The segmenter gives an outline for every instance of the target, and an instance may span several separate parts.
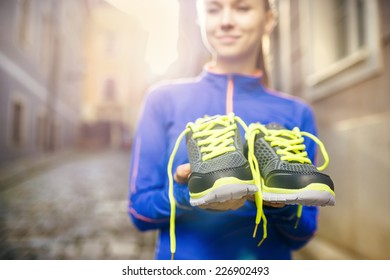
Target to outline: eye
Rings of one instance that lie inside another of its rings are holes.
[[[250,6],[246,5],[238,5],[236,9],[241,12],[246,12],[250,10],[251,8]]]
[[[207,15],[208,14],[217,14],[219,12],[220,8],[216,7],[210,7],[206,8]]]
[[[217,13],[217,9],[207,9],[207,13],[209,14],[213,14]]]
[[[205,7],[205,12],[208,14],[216,14],[220,11],[222,7],[221,6],[218,2],[214,1],[210,1],[209,3],[206,3],[204,9]]]

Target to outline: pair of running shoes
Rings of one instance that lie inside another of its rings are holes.
[[[296,127],[290,130],[276,123],[264,125],[260,123],[253,123],[248,126],[237,116],[232,113],[227,115],[206,116],[188,124],[178,138],[168,164],[169,188],[169,196],[171,204],[171,232],[174,224],[175,204],[173,193],[172,164],[179,144],[186,135],[187,150],[191,169],[188,185],[190,196],[190,204],[194,206],[207,207],[208,204],[217,203],[253,196],[257,207],[255,237],[257,228],[262,218],[266,228],[266,218],[263,211],[263,201],[271,203],[294,204],[299,205],[298,212],[299,217],[303,205],[312,206],[333,206],[335,202],[334,184],[329,176],[321,172],[327,167],[329,160],[328,155],[322,142],[315,136]],[[309,158],[304,143],[304,137],[310,138],[318,145],[323,156],[324,162],[322,166],[316,167]],[[245,143],[243,143],[238,125],[243,126],[245,133]]]

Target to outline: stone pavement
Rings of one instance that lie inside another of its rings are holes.
[[[152,259],[155,239],[155,231],[141,233],[134,228],[127,214],[127,201],[128,191],[127,187],[130,153],[126,151],[102,151],[100,152],[90,152],[68,153],[64,156],[51,161],[46,160],[40,169],[36,166],[33,172],[26,170],[21,174],[22,179],[16,180],[17,174],[5,179],[0,189],[0,259],[115,259]]]
[[[98,152],[76,151],[67,151],[38,159],[27,159],[9,166],[0,168],[0,259],[114,259],[152,259],[155,240],[155,231],[141,233],[134,228],[127,214],[127,201],[128,191],[127,187],[130,151],[102,151]],[[304,248],[294,254],[294,259],[359,259],[359,257],[342,250],[320,238],[316,237]]]

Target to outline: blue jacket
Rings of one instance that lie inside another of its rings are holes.
[[[141,230],[159,230],[155,255],[155,259],[167,259],[171,258],[169,241],[169,225],[170,209],[168,193],[167,163],[178,135],[185,129],[186,124],[206,115],[222,115],[232,111],[248,125],[253,122],[269,123],[274,121],[290,129],[297,125],[301,130],[316,134],[316,126],[312,111],[308,105],[296,98],[269,90],[261,85],[261,76],[227,75],[213,73],[205,69],[197,79],[178,81],[156,87],[148,93],[140,118],[132,151],[129,184],[129,213],[135,226]],[[299,249],[312,238],[317,226],[318,207],[304,207],[298,227],[294,228],[296,220],[297,206],[286,206],[282,208],[263,207],[268,221],[268,237],[260,247],[256,247],[262,236],[262,226],[260,226],[256,238],[252,237],[255,224],[255,204],[248,201],[241,209],[222,212],[216,212],[204,210],[190,206],[188,187],[174,183],[174,195],[177,203],[176,218],[176,229],[177,247],[175,259],[291,259],[292,250]],[[176,170],[177,166],[188,162],[185,140],[181,142],[175,159],[172,172]],[[314,162],[315,148],[314,142],[308,139],[305,142],[310,159]],[[244,130],[240,131],[244,140]]]

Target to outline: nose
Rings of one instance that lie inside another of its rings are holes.
[[[221,21],[221,28],[225,30],[227,29],[231,29],[234,25],[234,20],[232,10],[229,8],[225,8],[223,11]]]

